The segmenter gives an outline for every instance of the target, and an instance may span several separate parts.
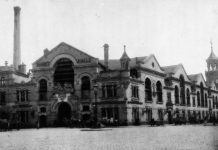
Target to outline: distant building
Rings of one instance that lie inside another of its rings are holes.
[[[62,123],[68,120],[80,120],[84,122],[90,120],[97,115],[98,120],[105,121],[114,122],[125,125],[149,123],[152,119],[168,123],[172,123],[176,117],[184,118],[189,122],[193,120],[201,120],[214,116],[218,119],[218,91],[216,86],[218,78],[217,67],[215,67],[218,63],[218,59],[212,51],[210,56],[207,60],[208,66],[208,70],[206,73],[207,81],[205,81],[202,74],[187,75],[187,74],[182,64],[162,67],[158,62],[154,55],[136,57],[132,58],[128,56],[125,45],[123,55],[118,59],[109,59],[109,44],[104,44],[104,60],[100,60],[78,49],[63,42],[50,50],[44,49],[44,55],[37,60],[32,65],[31,74],[26,74],[25,65],[20,63],[20,49],[17,53],[17,48],[20,44],[15,42],[14,55],[14,62],[12,66],[5,65],[0,67],[0,111],[7,110],[10,114],[8,119],[12,120],[18,120],[29,126],[34,125],[39,121],[41,126],[51,126],[57,123]],[[19,42],[19,35],[15,35],[15,41]],[[20,34],[16,30],[20,28],[15,25],[15,34]],[[21,9],[15,8],[15,17],[18,15],[16,11]],[[0,114],[1,119],[5,117]]]

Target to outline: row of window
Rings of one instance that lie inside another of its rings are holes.
[[[17,90],[16,92],[16,96],[17,102],[24,102],[29,100],[28,95],[29,95],[28,92],[29,94],[28,90]],[[0,92],[0,105],[5,105],[6,103],[6,92],[2,91],[4,92]]]
[[[157,102],[161,102],[163,101],[162,94],[162,85],[160,81],[159,80],[156,84],[156,89],[154,84],[153,83],[153,88],[152,87],[151,80],[148,78],[146,78],[145,83],[145,100],[148,101],[152,101],[152,92],[153,94],[153,95],[157,95]],[[153,93],[152,91],[153,90]]]
[[[150,79],[147,78],[145,81],[145,101],[152,101],[152,93],[151,83]],[[163,101],[162,94],[162,85],[160,81],[159,80],[156,84],[156,90],[154,86],[152,90],[157,92],[153,92],[154,95],[157,95],[157,102],[161,102]],[[135,98],[139,98],[139,91],[138,86],[133,85],[131,88],[132,92],[132,97]]]
[[[29,91],[27,90],[17,90],[16,92],[17,102],[24,102],[29,101]]]
[[[81,84],[81,96],[83,99],[90,98],[91,94],[91,82],[89,77],[87,76],[85,76],[81,78],[82,83]],[[102,88],[102,97],[105,98],[116,97],[117,95],[117,85],[103,85]],[[45,79],[41,79],[39,82],[39,100],[43,100],[41,101],[47,100],[47,81]]]

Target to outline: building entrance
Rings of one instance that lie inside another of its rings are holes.
[[[40,127],[46,127],[46,120],[47,120],[45,115],[41,115],[40,118],[39,122],[40,120]]]
[[[61,102],[58,109],[58,125],[61,126],[65,126],[69,125],[71,117],[71,108],[69,104],[65,102]]]
[[[168,123],[171,124],[172,124],[172,116],[171,111],[168,111]]]

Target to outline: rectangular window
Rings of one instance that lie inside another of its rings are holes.
[[[102,86],[102,96],[103,98],[108,97],[108,98],[112,97],[116,97],[117,95],[117,85],[105,85],[107,86]]]
[[[170,103],[171,101],[171,92],[167,92],[167,99]]]
[[[90,110],[89,105],[84,105],[83,107],[83,111],[89,111]]]
[[[192,102],[193,106],[194,108],[196,104],[195,103],[195,97],[192,97],[193,104]]]
[[[17,89],[16,94],[17,102],[21,101],[20,100],[20,93]]]
[[[20,91],[21,93],[21,102],[25,102],[25,91]]]
[[[139,98],[139,93],[138,95],[139,89],[138,91],[138,86],[132,86],[131,91],[132,89],[132,97],[137,98]]]
[[[26,101],[30,100],[29,99],[29,91],[27,90],[25,91]]]
[[[6,96],[6,93],[4,92],[0,92],[0,105],[5,105],[6,103],[6,98],[5,100]]]
[[[103,98],[106,97],[105,88],[105,86],[102,86],[102,96]]]
[[[106,86],[107,90],[107,97],[113,97],[113,93],[112,86],[110,85],[108,85]]]

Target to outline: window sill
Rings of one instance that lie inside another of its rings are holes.
[[[139,101],[139,98],[133,97],[131,97],[131,100],[134,101]]]
[[[115,97],[101,97],[102,100],[114,99],[118,99],[120,97],[117,96]]]
[[[180,104],[180,106],[186,106],[186,104]]]
[[[150,100],[145,100],[146,103],[152,103],[154,101]]]
[[[157,102],[157,104],[163,104],[163,102]]]

